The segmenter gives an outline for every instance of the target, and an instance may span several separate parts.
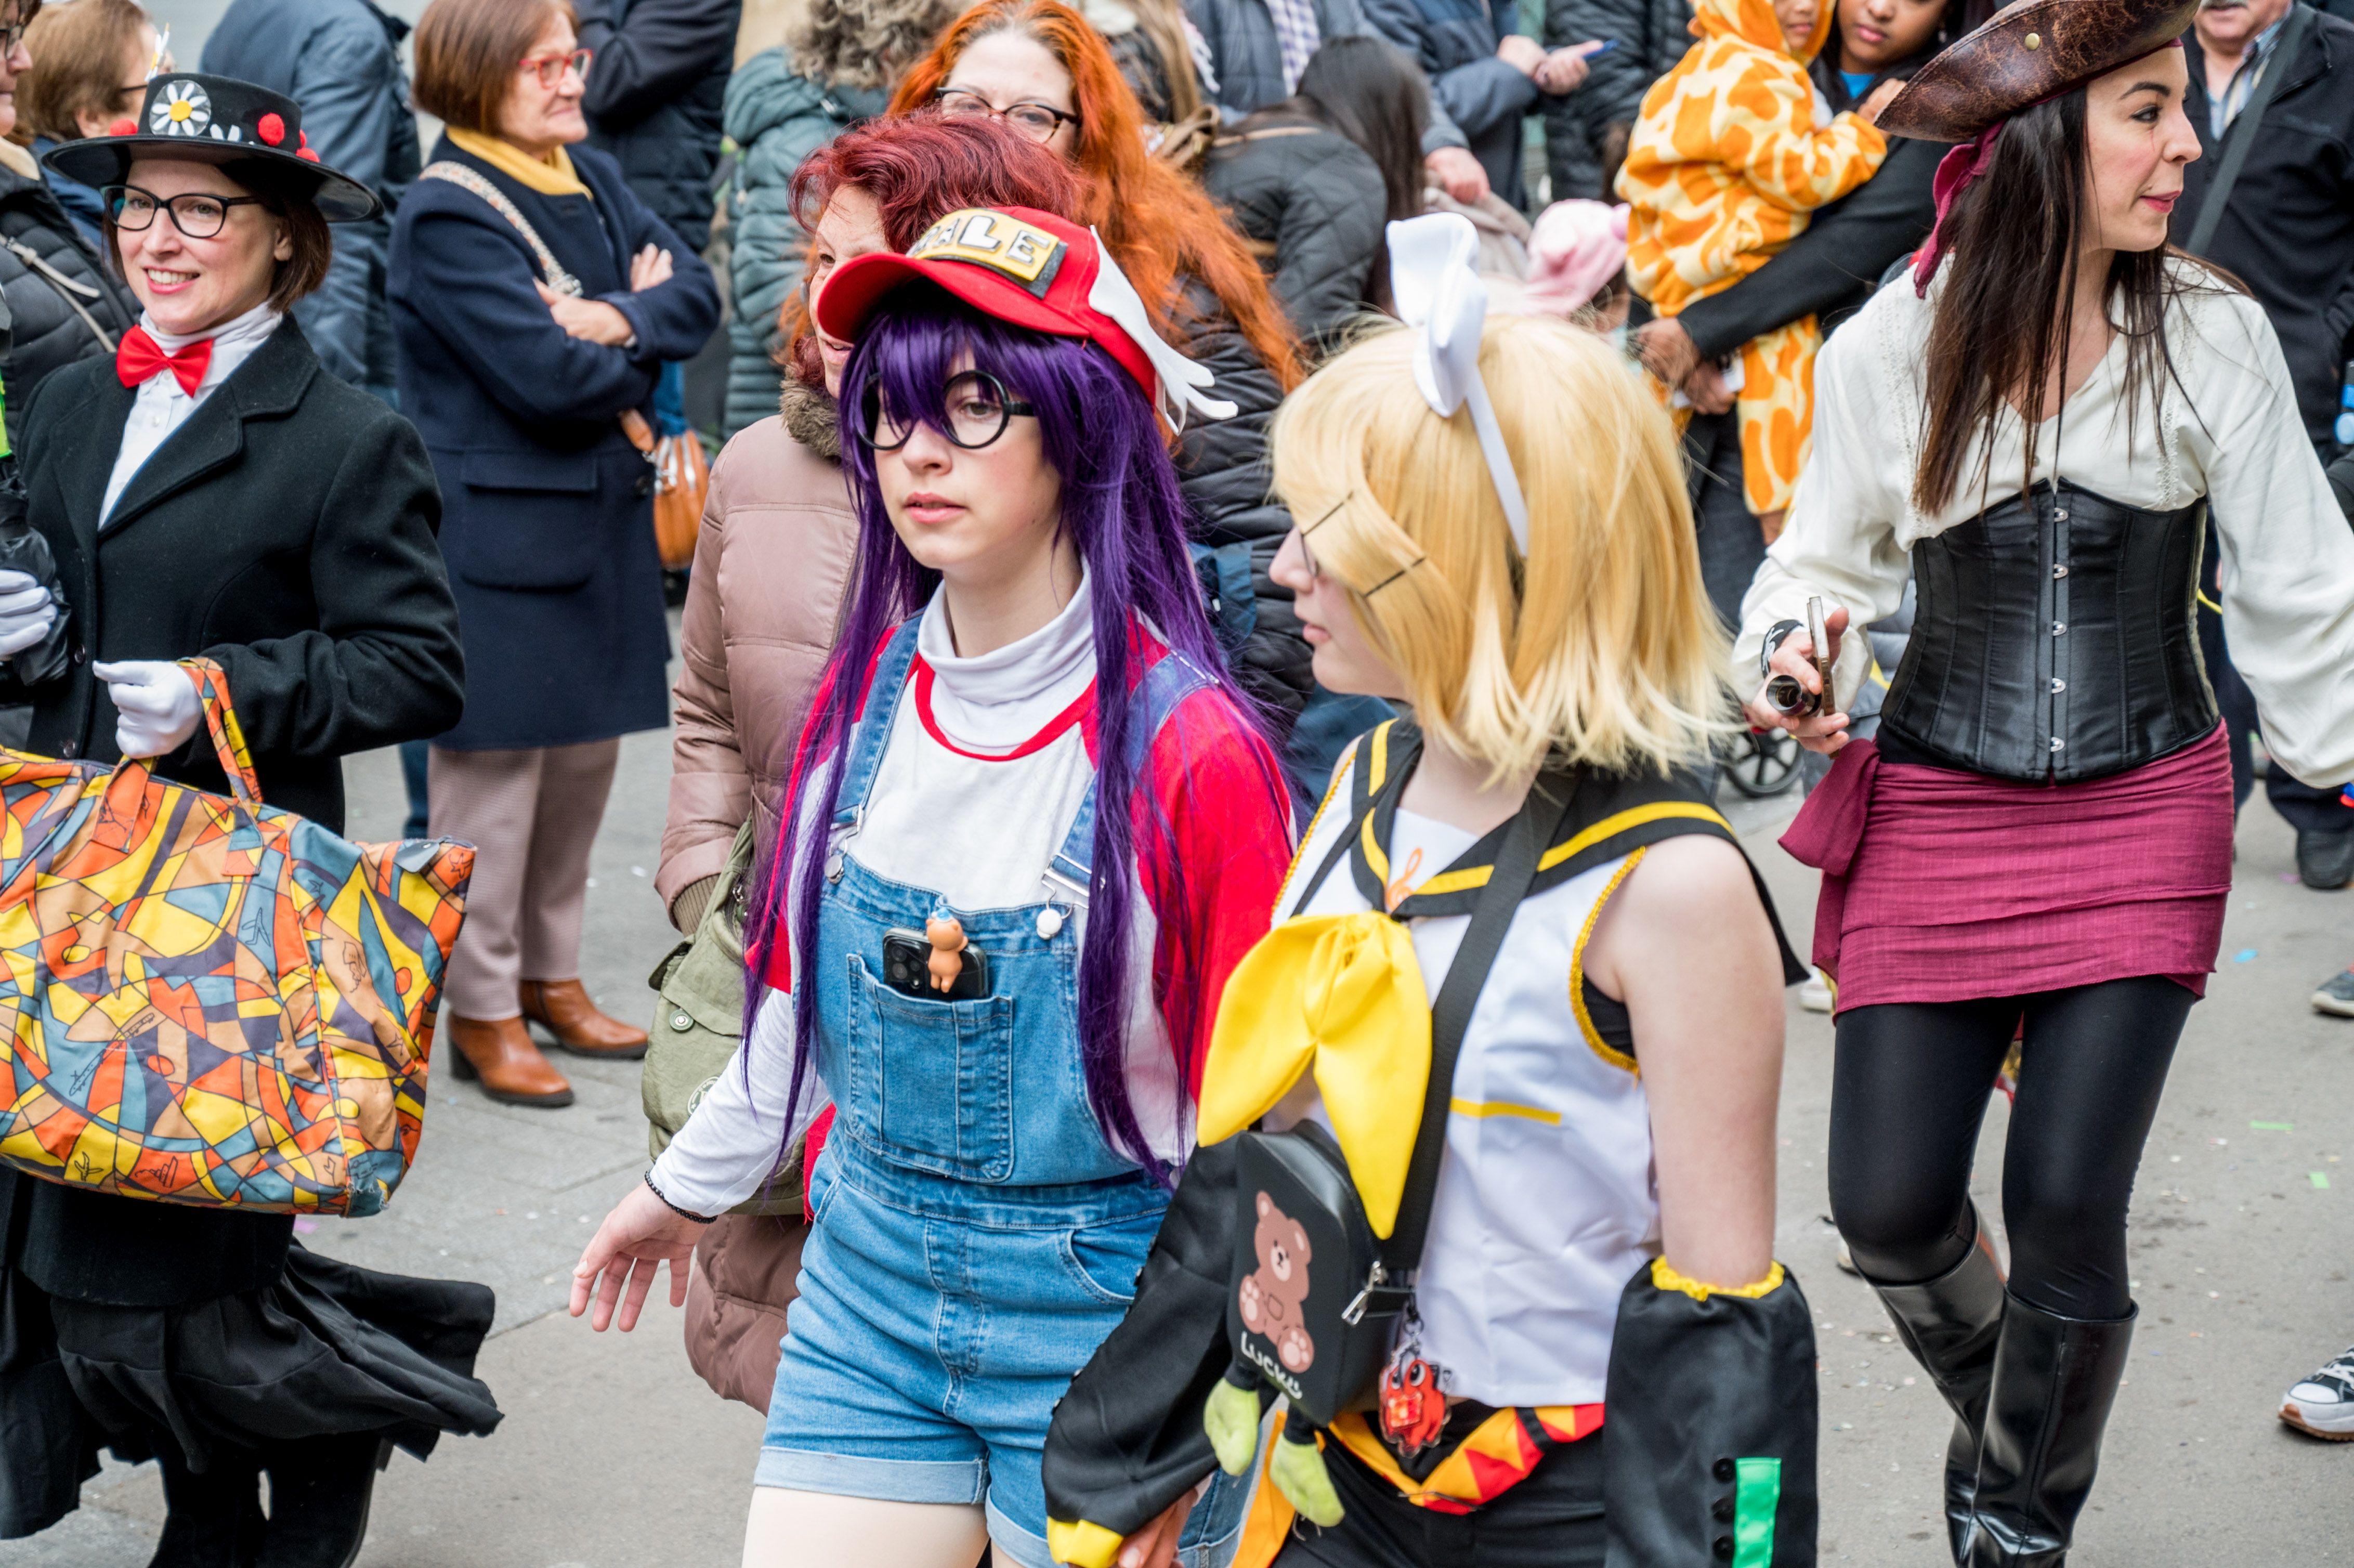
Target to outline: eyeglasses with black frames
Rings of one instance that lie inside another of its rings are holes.
[[[1034,405],[1010,397],[1002,383],[988,372],[973,370],[951,376],[943,388],[942,402],[949,424],[943,433],[953,445],[967,450],[986,449],[1002,436],[1013,418],[1035,417]],[[906,445],[919,422],[886,408],[879,386],[870,379],[863,397],[859,434],[875,450],[896,451]]]
[[[264,205],[260,197],[222,196],[201,192],[184,193],[165,199],[133,185],[111,185],[101,188],[103,208],[118,229],[139,233],[152,227],[159,211],[167,212],[174,227],[186,238],[201,239],[217,237],[228,223],[230,208],[244,205]]]
[[[1081,122],[1079,117],[1034,101],[1022,101],[1001,109],[979,94],[967,90],[942,87],[935,94],[935,102],[943,115],[950,117],[994,118],[1003,121],[1032,140],[1041,143],[1050,141],[1064,123],[1076,128]]]

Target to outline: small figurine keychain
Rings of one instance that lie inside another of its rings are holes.
[[[1409,1302],[1398,1345],[1384,1367],[1380,1383],[1378,1405],[1383,1435],[1404,1458],[1410,1459],[1439,1439],[1447,1419],[1447,1402],[1438,1386],[1439,1370],[1420,1353],[1419,1318]]]
[[[930,985],[936,991],[946,993],[952,990],[964,968],[963,951],[969,944],[960,919],[942,910],[927,918],[926,936],[933,949],[927,962]]]

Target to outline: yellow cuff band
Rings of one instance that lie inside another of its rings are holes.
[[[1765,1278],[1737,1288],[1711,1286],[1690,1278],[1671,1267],[1663,1256],[1655,1260],[1651,1266],[1652,1282],[1658,1289],[1681,1291],[1698,1302],[1704,1302],[1712,1295],[1755,1299],[1763,1298],[1779,1287],[1785,1280],[1785,1267],[1776,1260]]]
[[[1073,1522],[1049,1519],[1047,1535],[1050,1555],[1055,1562],[1076,1568],[1111,1568],[1125,1538],[1099,1525],[1085,1520]]]

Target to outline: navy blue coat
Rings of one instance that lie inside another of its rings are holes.
[[[716,328],[720,310],[712,271],[641,203],[607,155],[576,145],[569,155],[591,196],[543,196],[442,141],[432,158],[462,164],[492,180],[528,219],[585,295],[618,306],[637,333],[631,347],[610,347],[565,334],[536,291],[537,265],[524,238],[480,196],[450,181],[420,178],[404,200],[394,226],[388,279],[401,406],[422,433],[443,493],[442,546],[458,601],[470,678],[463,720],[437,742],[453,749],[506,749],[577,744],[665,726],[668,640],[652,523],[651,471],[616,423],[625,408],[648,414],[661,361],[689,358]],[[650,242],[673,251],[673,278],[640,294],[628,291],[628,257]]]

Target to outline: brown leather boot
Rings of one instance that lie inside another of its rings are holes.
[[[447,1033],[456,1052],[450,1060],[457,1078],[467,1081],[479,1080],[485,1096],[501,1103],[550,1108],[572,1105],[575,1096],[567,1079],[548,1062],[533,1041],[521,1017],[480,1022],[451,1013],[444,1016]]]
[[[523,980],[519,988],[523,1014],[546,1029],[558,1046],[578,1055],[599,1059],[636,1060],[644,1057],[648,1044],[647,1032],[601,1013],[595,1005],[578,979],[556,980]]]

